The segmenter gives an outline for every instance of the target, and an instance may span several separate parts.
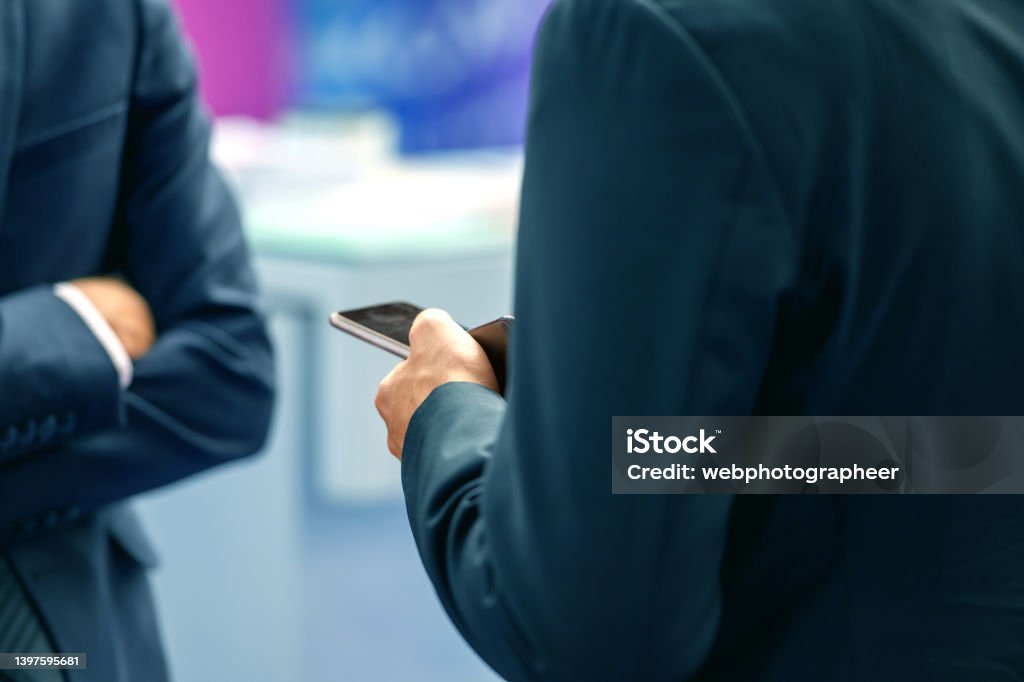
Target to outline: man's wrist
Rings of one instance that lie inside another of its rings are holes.
[[[133,376],[133,363],[127,351],[112,328],[89,298],[76,286],[66,281],[54,285],[54,294],[75,311],[97,339],[106,352],[117,372],[120,387],[125,390],[131,384]]]

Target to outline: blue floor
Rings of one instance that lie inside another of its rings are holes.
[[[259,464],[229,476],[209,475],[155,495],[139,505],[164,562],[152,575],[170,667],[175,682],[435,682],[492,682],[497,679],[462,640],[441,608],[416,552],[403,507],[400,501],[372,507],[317,508],[299,503],[295,515],[284,513],[289,504],[274,498],[272,486],[260,487],[258,481],[266,479]]]
[[[442,610],[417,555],[402,504],[397,504],[381,507],[307,511],[304,527],[302,638],[308,659],[322,662],[306,667],[307,682],[334,682],[339,680],[473,682],[497,679],[460,638]]]

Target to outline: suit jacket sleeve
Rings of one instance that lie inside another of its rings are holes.
[[[16,396],[5,390],[0,405],[4,418],[29,419],[38,413],[77,417],[66,431],[41,442],[19,444],[21,450],[0,460],[4,492],[0,497],[0,524],[75,509],[93,508],[178,479],[218,463],[256,452],[263,444],[271,411],[273,375],[271,348],[257,304],[256,287],[235,204],[220,175],[208,161],[209,126],[197,100],[195,71],[168,4],[163,0],[139,0],[139,51],[132,90],[118,217],[112,249],[115,264],[152,307],[159,337],[148,354],[135,363],[133,384],[127,391],[118,391],[116,373],[101,347],[74,312],[42,287],[15,295],[0,303],[0,350],[5,376],[19,373]],[[49,319],[46,329],[24,330],[18,319]],[[16,406],[28,396],[31,409]]]
[[[0,298],[0,464],[79,434],[87,434],[118,426],[123,418],[120,387],[115,369],[109,357],[93,333],[74,310],[54,294],[52,284],[42,284]]]
[[[793,242],[774,185],[734,98],[688,33],[646,2],[579,1],[557,2],[542,27],[536,48],[518,251],[516,307],[508,401],[477,385],[454,383],[437,388],[412,418],[404,446],[403,481],[411,526],[424,564],[446,610],[475,650],[502,675],[512,679],[685,679],[699,666],[717,633],[721,600],[718,578],[732,498],[725,496],[612,496],[610,476],[610,422],[614,415],[723,415],[751,413],[771,346],[776,302],[793,273]]]

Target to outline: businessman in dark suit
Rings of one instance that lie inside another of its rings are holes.
[[[264,441],[272,402],[272,358],[236,207],[225,185],[208,160],[209,125],[197,102],[195,73],[166,0],[6,0],[0,4],[0,650],[87,653],[88,669],[68,673],[68,680],[158,682],[167,678],[145,571],[154,561],[153,552],[124,499],[258,450]],[[62,675],[41,672],[17,679],[62,679]]]
[[[378,399],[402,473],[411,526],[428,573],[453,621],[479,654],[508,679],[967,681],[1024,679],[1024,499],[1017,497],[778,497],[612,496],[608,439],[612,415],[1021,415],[1024,403],[1024,5],[999,0],[557,0],[537,40],[520,227],[510,390],[503,401],[480,348],[442,312],[423,314],[412,331],[411,357],[383,381]]]

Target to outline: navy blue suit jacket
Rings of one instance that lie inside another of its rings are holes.
[[[557,0],[537,39],[520,228],[508,402],[476,384],[448,384],[437,389],[413,416],[404,446],[403,477],[411,526],[430,577],[455,624],[484,659],[509,679],[596,680],[963,681],[1024,679],[1024,498],[863,498],[612,496],[609,435],[613,415],[1021,415],[1024,407],[1024,5],[997,0]]]
[[[70,679],[160,681],[166,676],[143,568],[155,559],[131,512],[116,504],[133,495],[259,450],[265,437],[272,400],[272,358],[236,207],[225,185],[208,160],[208,123],[197,102],[195,72],[166,0],[6,0],[0,4],[0,542],[42,616],[57,651],[88,653],[88,671],[73,673]],[[109,356],[75,312],[51,293],[54,282],[108,272],[120,273],[145,297],[153,311],[159,337],[149,353],[135,363],[133,384],[123,392]]]

